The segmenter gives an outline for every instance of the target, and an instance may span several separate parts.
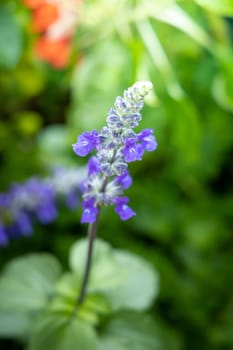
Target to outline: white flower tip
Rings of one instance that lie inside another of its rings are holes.
[[[145,96],[146,95],[152,90],[153,86],[152,82],[150,81],[139,81],[135,83],[134,86],[141,96]]]

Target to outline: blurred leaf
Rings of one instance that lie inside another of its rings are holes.
[[[36,134],[39,130],[42,124],[42,120],[41,115],[37,113],[32,111],[19,111],[21,112],[16,112],[13,116],[15,119],[16,128],[18,129],[20,133],[26,136],[32,136]]]
[[[212,87],[212,92],[214,97],[221,107],[231,112],[233,111],[233,92],[232,94],[233,88],[233,51],[231,47],[217,46],[215,49],[215,54],[219,65],[221,70],[215,76]]]
[[[188,35],[200,44],[204,46],[204,47],[208,47],[208,46],[210,42],[210,38],[206,32],[201,28],[195,20],[191,17],[180,7],[174,4],[171,6],[165,7],[160,13],[156,14],[155,13],[155,18],[171,25],[182,31]]]
[[[224,349],[229,349],[233,347],[233,331],[232,333],[233,325],[233,299],[231,299],[229,303],[224,310],[222,310],[221,314],[217,323],[210,330],[210,336],[213,343],[218,344],[219,348]]]
[[[112,249],[108,244],[98,239],[95,243],[93,256],[92,269],[88,288],[90,293],[93,292],[99,292],[106,295],[113,309],[117,310],[121,308],[128,308],[140,310],[143,310],[149,307],[158,292],[158,278],[156,273],[148,263],[141,258],[127,252]],[[87,241],[85,240],[76,243],[71,249],[70,260],[71,269],[80,275],[83,275],[87,249]]]
[[[56,291],[61,295],[71,300],[75,300],[77,298],[77,294],[80,288],[81,281],[80,276],[76,275],[72,273],[68,272],[68,273],[63,274],[56,284]]]
[[[0,311],[0,337],[13,338],[20,338],[25,335],[26,335],[31,325],[31,321],[28,316],[24,313],[14,312],[4,312]]]
[[[54,257],[47,254],[33,254],[18,258],[17,258],[8,264],[3,271],[0,281],[0,310],[7,311],[29,311],[38,310],[44,307],[53,293],[54,289],[54,285],[61,273],[61,267],[58,261]]]
[[[63,313],[68,315],[72,315],[76,307],[79,318],[92,325],[96,325],[99,323],[99,319],[100,315],[105,314],[109,314],[111,310],[109,303],[106,297],[100,294],[96,293],[91,294],[86,296],[84,302],[77,308],[77,301],[80,292],[80,288],[81,284],[80,278],[77,274],[69,273],[65,273],[61,278],[56,285],[56,295],[50,303],[49,306],[49,310],[56,312]]]
[[[47,349],[64,350],[95,350],[97,345],[96,335],[94,331],[91,326],[90,326],[73,315],[66,316],[62,314],[54,313],[48,313],[41,316],[40,320],[36,323],[33,331],[30,343],[29,349],[34,350],[43,350]]]
[[[105,121],[107,113],[113,103],[116,96],[121,93],[123,89],[129,85],[132,78],[132,72],[129,71],[127,63],[130,61],[130,56],[126,48],[113,38],[111,37],[93,48],[92,52],[84,58],[82,62],[75,69],[71,82],[72,102],[69,114],[69,119],[71,126],[77,128],[77,132],[86,130],[97,129],[101,127]],[[103,58],[106,58],[108,62],[111,62],[111,65],[103,65]]]
[[[132,312],[128,312],[120,313],[113,317],[105,326],[100,335],[100,338],[98,346],[98,350],[153,350],[168,350],[161,346],[161,340],[158,333],[158,330],[153,321],[149,316],[138,313]]]
[[[21,94],[27,98],[33,97],[39,94],[43,90],[45,82],[45,78],[42,71],[41,71],[35,66],[27,62],[23,64],[25,65],[20,65],[14,73],[14,78],[19,89]]]
[[[227,89],[226,79],[221,75],[217,75],[219,76],[216,76],[213,83],[212,90],[213,96],[222,108],[231,112],[233,111],[233,96],[229,96]]]
[[[9,137],[8,133],[9,135],[9,130],[6,123],[5,123],[1,121],[0,122],[0,151],[6,147],[7,143],[6,141],[7,141]]]
[[[68,164],[72,164],[72,158],[73,154],[72,149],[72,145],[71,147],[72,142],[69,138],[69,132],[65,125],[56,125],[54,124],[43,129],[43,131],[39,135],[38,141],[38,145],[41,156],[41,162],[48,167],[53,168],[57,166],[67,166]]]
[[[181,98],[184,93],[182,88],[178,81],[165,51],[155,31],[151,25],[149,21],[143,21],[137,23],[137,28],[140,35],[148,52],[151,57],[153,63],[158,70],[162,76],[168,92],[170,96],[176,100]]]
[[[178,154],[181,158],[182,166],[184,165],[184,158],[187,163],[195,163],[198,159],[200,150],[201,132],[202,131],[200,123],[199,116],[194,103],[189,98],[185,97],[176,102],[172,100],[167,100],[165,108],[167,109],[170,120],[170,125],[172,132],[172,141],[174,146],[182,152]]]
[[[0,49],[1,47],[0,54],[0,68],[12,68],[16,67],[20,57],[22,49],[22,35],[20,27],[16,20],[15,16],[5,7],[1,6],[0,9]]]
[[[183,345],[182,340],[176,332],[171,328],[163,324],[157,317],[153,318],[149,315],[131,311],[125,311],[118,313],[108,320],[100,331],[100,338],[98,350],[132,350],[130,349],[139,350],[179,350],[183,349]]]
[[[233,14],[233,4],[232,0],[195,0],[196,3],[201,6],[210,11],[213,11],[217,13],[218,14],[227,16],[228,14],[229,16]]]

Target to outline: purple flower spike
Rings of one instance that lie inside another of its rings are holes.
[[[142,151],[141,147],[137,144],[135,139],[130,139],[126,140],[125,146],[123,150],[124,160],[127,162],[132,162],[137,160],[141,160],[142,158]]]
[[[129,201],[130,200],[126,197],[122,197],[120,198],[116,198],[115,201],[116,205],[115,210],[116,213],[120,216],[121,220],[125,221],[129,219],[136,214],[127,204]]]
[[[149,93],[153,86],[151,82],[147,81],[142,81],[136,83],[125,91],[122,97],[117,97],[114,104],[114,107],[110,109],[106,120],[107,125],[103,126],[99,134],[95,131],[90,133],[86,132],[79,136],[77,143],[73,145],[74,150],[78,155],[85,156],[95,148],[96,150],[96,156],[91,158],[88,163],[88,175],[86,181],[83,183],[82,188],[84,202],[83,207],[82,223],[91,223],[96,221],[99,209],[103,206],[115,205],[115,210],[119,215],[122,220],[127,220],[136,214],[128,205],[128,197],[123,197],[124,190],[128,189],[132,183],[132,179],[128,171],[128,163],[141,160],[145,150],[149,151],[153,151],[157,145],[152,129],[146,129],[137,134],[133,129],[137,127],[142,117],[140,112],[144,104],[144,98]]]
[[[95,222],[98,214],[98,210],[94,205],[94,200],[92,199],[90,199],[83,202],[83,212],[81,220],[81,223],[91,223]]]
[[[153,129],[143,129],[138,135],[138,141],[141,142],[143,149],[148,151],[150,152],[154,151],[157,147],[157,142],[153,134]]]
[[[73,148],[74,152],[78,155],[83,157],[87,155],[95,148],[98,143],[98,132],[94,130],[95,131],[89,132],[85,132],[79,136],[77,142],[71,146],[73,146]]]

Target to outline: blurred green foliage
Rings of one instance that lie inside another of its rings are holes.
[[[158,290],[158,278],[153,269],[146,261],[130,253],[114,249],[107,243],[101,240],[96,240],[93,261],[92,273],[85,298],[81,304],[77,304],[77,296],[81,288],[81,278],[85,265],[87,245],[87,239],[74,243],[71,249],[69,257],[70,271],[62,275],[62,268],[58,261],[53,256],[46,254],[31,254],[15,259],[8,264],[3,271],[0,281],[0,336],[20,339],[30,350],[39,350],[51,347],[58,350],[72,350],[78,348],[85,350],[96,350],[104,347],[121,349],[134,348],[149,350],[155,347],[160,349],[163,343],[163,337],[159,334],[158,329],[152,319],[142,313],[151,305]],[[98,335],[95,328],[99,329]]]
[[[73,42],[73,57],[81,54],[82,59],[62,71],[57,71],[37,59],[32,49],[34,37],[30,31],[30,14],[20,1],[6,0],[0,8],[0,148],[1,176],[0,189],[4,192],[12,181],[20,181],[36,173],[46,173],[48,167],[84,163],[72,154],[71,145],[81,131],[101,128],[116,96],[138,79],[150,79],[156,86],[143,111],[141,126],[154,128],[159,144],[157,152],[130,167],[134,177],[134,184],[128,192],[137,216],[127,223],[121,223],[109,208],[103,211],[98,235],[118,247],[138,254],[152,263],[160,276],[160,295],[151,310],[151,316],[168,341],[162,349],[213,350],[231,350],[233,346],[233,287],[231,282],[233,277],[233,248],[232,221],[233,199],[232,195],[233,105],[233,69],[232,24],[233,4],[231,0],[149,1],[128,1],[88,0],[84,1],[79,24]],[[45,251],[54,253],[66,266],[68,250],[77,237],[85,236],[85,228],[79,224],[80,212],[68,213],[64,210],[57,221],[47,227],[36,227],[34,236],[28,239],[20,238],[0,253],[1,265],[24,252]],[[18,344],[2,340],[3,347],[17,349]],[[110,346],[117,349],[118,344],[109,344],[103,335],[106,350]],[[121,333],[122,323],[113,319]],[[126,318],[135,317],[127,314]]]

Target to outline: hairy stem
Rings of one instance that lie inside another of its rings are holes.
[[[81,287],[80,293],[77,300],[77,304],[80,305],[84,300],[86,295],[86,291],[89,279],[90,272],[91,270],[92,256],[94,244],[94,242],[96,235],[98,221],[99,217],[99,212],[97,215],[96,221],[90,224],[89,223],[88,232],[88,248],[85,269],[82,282]],[[101,189],[101,192],[105,193],[105,189],[108,181],[108,177],[104,177]],[[97,208],[100,210],[100,207]]]
[[[94,243],[95,235],[96,237],[97,225],[98,218],[97,216],[97,220],[89,225],[88,232],[88,248],[86,262],[85,269],[82,282],[80,293],[77,300],[78,305],[82,304],[82,303],[84,300],[86,295],[86,291],[89,279],[91,268],[92,256]]]

